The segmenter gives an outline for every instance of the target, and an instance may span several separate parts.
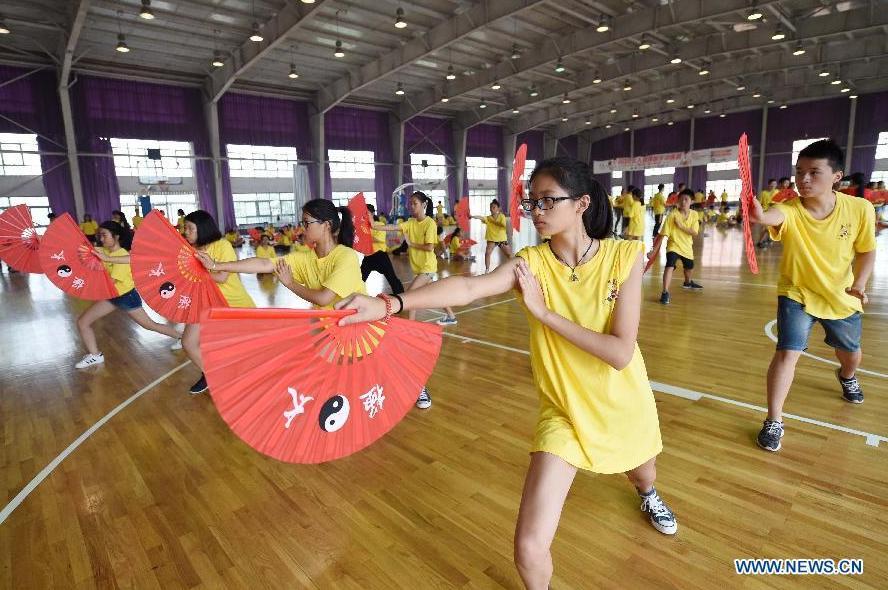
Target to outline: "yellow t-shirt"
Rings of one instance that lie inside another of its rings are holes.
[[[668,237],[668,243],[667,252],[675,252],[681,256],[688,259],[693,260],[694,256],[693,251],[693,237],[680,229],[675,224],[676,219],[681,219],[683,225],[694,231],[699,231],[700,223],[700,218],[698,213],[692,210],[688,212],[687,218],[683,217],[681,211],[676,208],[667,218],[662,229],[661,228],[660,234]]]
[[[455,253],[459,251],[460,245],[460,238],[457,236],[452,236],[449,246],[450,253]]]
[[[623,209],[623,199],[625,195],[621,194],[616,196],[612,198],[612,204],[615,209]]]
[[[726,191],[721,194],[721,202],[723,203],[727,203],[729,197],[727,192]]]
[[[256,251],[255,253],[257,258],[274,259],[276,256],[274,247],[269,245],[260,245],[256,247]]]
[[[845,289],[853,284],[852,264],[856,254],[875,250],[875,213],[873,205],[866,200],[836,192],[836,206],[829,216],[821,220],[814,219],[803,206],[804,199],[799,198],[773,205],[785,215],[785,221],[778,227],[768,228],[772,239],[784,242],[777,293],[804,305],[807,313],[819,319],[842,319],[863,311],[860,300],[846,293]]]
[[[383,215],[379,215],[379,222],[384,225],[388,224],[387,218]]]
[[[94,236],[98,230],[98,226],[97,222],[93,221],[79,223],[80,227],[83,232],[86,236]]]
[[[624,214],[630,219],[626,234],[630,236],[640,237],[644,235],[645,223],[645,214],[646,210],[644,205],[633,199],[632,203],[628,207],[624,207]]]
[[[661,192],[657,192],[653,197],[651,203],[652,209],[654,214],[659,215],[665,213],[666,206],[665,208],[666,197]]]
[[[224,237],[228,242],[232,244],[232,245],[236,243],[238,236],[239,235],[235,232],[227,232]]]
[[[760,197],[760,201],[763,209],[767,210],[770,206],[773,200],[773,196],[777,193],[779,189],[769,190],[761,190]]]
[[[309,252],[313,250],[302,243],[294,242],[290,248],[290,252]]]
[[[132,218],[131,224],[133,229],[138,229],[138,228],[141,224],[143,220],[143,217],[137,215]]]
[[[384,251],[387,249],[387,232],[380,230],[371,229],[371,234],[373,246],[373,252]],[[381,227],[385,225],[383,222],[373,222],[371,227]]]
[[[289,246],[292,244],[292,240],[290,236],[289,236],[287,232],[282,232],[278,244],[282,246]]]
[[[185,217],[183,216],[179,216],[177,222],[177,227],[180,233],[184,233],[185,229]]]
[[[531,366],[540,397],[540,411],[532,450],[553,453],[576,467],[600,473],[620,473],[635,468],[661,452],[662,446],[656,407],[643,359],[637,343],[630,364],[619,372],[596,357],[582,350],[529,314]],[[592,259],[574,269],[580,281],[569,281],[570,269],[558,261],[547,244],[524,248],[517,254],[525,260],[540,283],[547,307],[571,321],[596,332],[609,334],[620,287],[643,252],[643,242],[606,240],[601,241],[599,250]]]
[[[317,290],[326,288],[337,294],[332,303],[322,308],[331,310],[336,303],[354,293],[366,294],[365,284],[362,280],[360,266],[357,253],[352,249],[343,245],[337,245],[331,252],[322,258],[318,258],[313,249],[306,252],[299,251],[291,253],[283,257],[291,270],[295,281],[310,289]]]
[[[501,212],[495,217],[490,215],[484,218],[482,222],[486,225],[485,240],[489,242],[504,242],[508,241],[506,227],[507,221],[505,215]]]
[[[436,207],[436,217],[440,217],[443,218],[444,212],[444,208],[442,204],[437,204]]]
[[[136,288],[132,274],[130,263],[112,263],[102,262],[110,274],[119,295],[123,295]],[[101,249],[107,256],[114,257],[126,256],[130,253],[122,247],[112,252],[103,247]]]
[[[717,219],[717,224],[729,223],[728,222],[729,219],[727,213],[721,212],[723,213],[720,213]]]
[[[437,226],[434,219],[426,217],[420,222],[413,218],[399,224],[400,229],[409,243],[414,244],[436,244],[438,240],[437,235]],[[408,258],[412,271],[416,274],[437,272],[437,261],[434,251],[427,251],[409,247],[408,252]]]
[[[702,203],[705,199],[705,194],[701,192],[697,192],[694,196],[694,202],[697,203]]]
[[[255,304],[245,289],[239,277],[238,273],[230,272],[225,282],[217,284],[223,296],[230,307],[251,308],[255,307]],[[237,256],[231,244],[227,240],[223,238],[212,243],[206,246],[205,252],[214,260],[218,262],[232,262],[237,261]]]

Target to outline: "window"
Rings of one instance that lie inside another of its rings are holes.
[[[153,209],[158,209],[164,212],[167,218],[175,223],[178,217],[177,213],[178,209],[183,209],[187,214],[199,208],[197,198],[194,193],[184,192],[154,192],[149,195]],[[144,193],[138,194],[130,193],[120,195],[120,210],[126,215],[128,219],[131,219],[134,208],[139,205],[139,196],[143,196],[148,193]]]
[[[645,170],[645,176],[674,176],[675,171],[675,167],[662,167],[660,168],[651,168]],[[621,174],[620,178],[622,178],[622,172]]]
[[[133,139],[110,138],[114,160],[116,175],[120,177],[137,177],[141,176],[189,178],[193,176],[192,165],[192,151],[190,143],[186,142]],[[160,149],[160,160],[149,159],[148,149]]]
[[[735,200],[739,198],[742,190],[742,181],[738,178],[736,179],[712,180],[706,182],[706,192],[708,196],[710,190],[714,192],[717,198],[716,203],[720,206],[721,202],[720,198],[723,191],[729,195],[730,200]]]
[[[622,194],[623,188],[622,184],[624,177],[624,171],[612,171],[611,174],[612,181],[617,180],[620,184],[615,184],[612,182],[611,196],[618,196]]]
[[[42,174],[41,162],[38,153],[37,136],[32,134],[0,133],[0,176],[38,176]]]
[[[467,169],[466,176],[468,180],[497,180],[498,166],[498,161],[496,158],[474,157],[466,157]]]
[[[496,189],[476,189],[469,191],[469,203],[470,211],[475,215],[488,215],[491,202],[497,197],[497,193]],[[508,208],[506,205],[504,213],[508,215]],[[501,209],[504,203],[500,203]]]
[[[665,183],[661,183],[660,182],[653,184],[646,184],[644,187],[644,196],[647,203],[657,192],[657,188],[659,184],[664,184],[663,192],[664,196],[668,196],[673,190],[673,182]]]
[[[348,178],[375,179],[374,155],[373,151],[330,150],[328,152],[329,165],[331,178]]]
[[[524,173],[521,178],[525,183],[529,181],[531,175],[536,165],[536,160],[526,159],[525,162],[525,166]]]
[[[875,160],[888,159],[888,131],[884,131],[879,133],[877,141],[877,146],[875,156]],[[0,133],[0,140],[2,140],[3,135]]]
[[[33,221],[37,227],[46,227],[49,223],[48,215],[50,211],[49,199],[45,196],[34,196],[12,197],[0,196],[0,212],[10,207],[17,205],[27,205],[30,211]],[[11,134],[0,134],[0,136],[5,135]]]
[[[664,184],[664,194],[667,195],[673,191],[673,179],[675,171],[675,167],[661,167],[659,168],[651,168],[645,170],[645,176],[644,195],[646,200],[651,199],[656,192],[658,184]]]
[[[444,155],[436,154],[410,154],[411,168],[412,176],[414,180],[436,179],[443,179],[447,177],[446,159]],[[426,166],[422,166],[423,161],[426,161]]]
[[[297,164],[297,150],[292,147],[258,146],[231,144],[226,144],[229,168],[231,177],[258,178],[293,178],[293,166]]]
[[[880,181],[888,183],[888,170],[877,170],[872,173],[870,179],[871,182],[880,182]]]
[[[707,163],[707,172],[719,171],[723,171],[738,170],[738,165],[737,161],[725,161],[727,162],[711,163]]]
[[[295,222],[295,198],[293,193],[260,192],[262,193],[234,193],[233,198],[236,222],[240,226],[246,226],[263,225],[268,222],[277,225]]]
[[[350,199],[358,193],[354,192],[332,191],[332,200],[336,206],[347,206]],[[363,193],[364,199],[366,204],[376,206],[376,193],[374,192],[360,191]]]

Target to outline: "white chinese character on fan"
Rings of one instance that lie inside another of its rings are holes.
[[[315,398],[298,393],[296,389],[288,387],[288,392],[292,400],[294,407],[290,410],[284,411],[283,416],[286,420],[285,424],[285,428],[289,428],[293,419],[298,415],[305,413],[305,408],[304,407],[306,403],[313,400]]]
[[[162,263],[158,263],[157,267],[149,271],[148,276],[151,277],[159,277],[164,276],[165,272],[163,268]]]
[[[76,277],[72,282],[72,287],[75,289],[82,289],[85,285],[85,280],[79,277]]]
[[[179,309],[186,309],[190,307],[192,301],[191,298],[185,295],[180,295],[177,307]]]
[[[359,397],[363,402],[364,409],[372,420],[377,413],[383,409],[383,405],[385,398],[382,386],[376,385],[369,391]]]
[[[65,260],[64,252],[63,250],[59,252],[51,255],[52,260],[61,261]]]

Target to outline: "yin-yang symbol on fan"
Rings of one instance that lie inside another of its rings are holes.
[[[319,427],[324,431],[330,433],[335,432],[343,428],[349,418],[350,407],[348,399],[342,395],[335,395],[327,400],[320,409],[319,416]]]
[[[164,299],[170,299],[175,295],[176,289],[175,285],[171,282],[167,281],[162,284],[159,289],[159,295]]]
[[[67,278],[71,276],[72,270],[70,266],[66,265],[60,265],[57,269],[57,275],[62,278]]]

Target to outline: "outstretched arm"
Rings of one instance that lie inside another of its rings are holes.
[[[749,211],[749,220],[753,223],[758,223],[767,226],[780,226],[785,220],[785,216],[779,207],[771,207],[768,211],[764,211],[761,203],[758,199],[752,198]]]

